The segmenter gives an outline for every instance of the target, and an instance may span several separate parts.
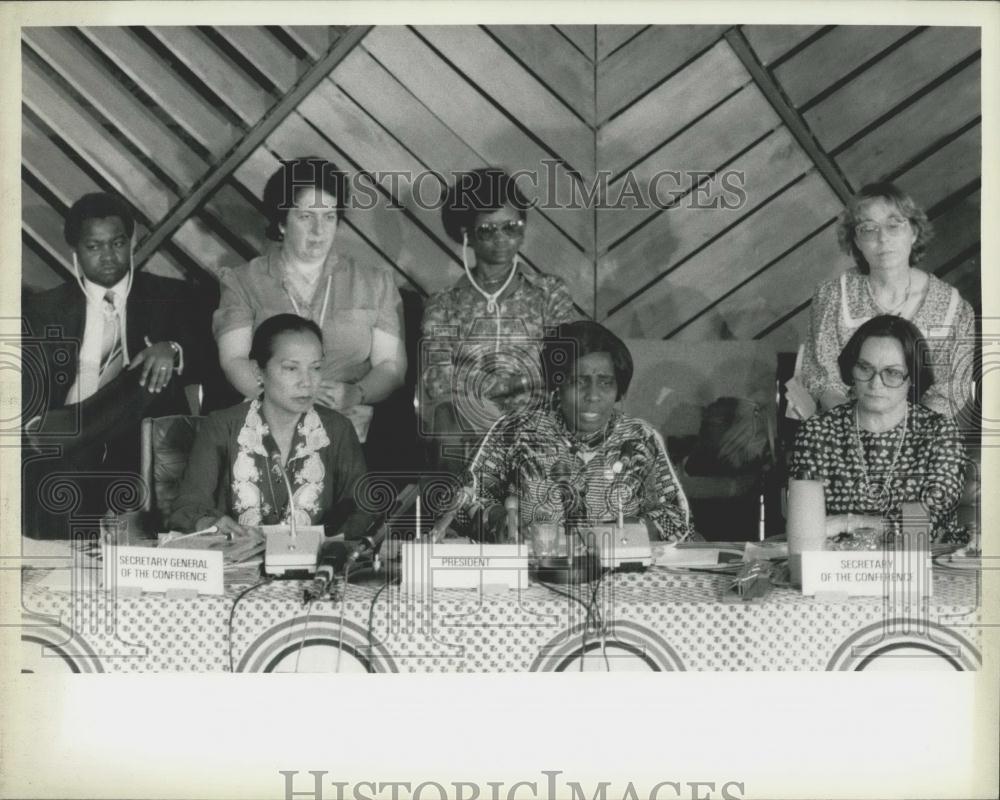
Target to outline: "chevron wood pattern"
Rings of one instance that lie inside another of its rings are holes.
[[[370,207],[350,209],[338,234],[338,248],[364,262],[391,265],[400,283],[424,295],[450,286],[461,272],[461,249],[444,236],[437,203],[454,172],[493,164],[524,171],[519,183],[539,204],[531,211],[522,256],[529,267],[564,277],[580,313],[602,321],[623,336],[686,341],[765,338],[780,349],[794,349],[808,319],[808,301],[816,284],[849,266],[835,244],[834,223],[842,207],[830,169],[852,189],[883,175],[897,181],[927,207],[939,231],[925,265],[979,302],[980,40],[978,28],[895,26],[740,26],[756,71],[725,37],[732,25],[376,26],[261,142],[151,256],[145,269],[203,282],[222,266],[240,264],[266,247],[258,196],[279,159],[314,154],[333,159],[347,170]],[[340,28],[222,26],[213,28],[32,28],[23,33],[23,283],[29,289],[43,289],[65,278],[69,261],[61,237],[62,214],[78,195],[101,187],[122,191],[138,212],[141,236],[158,224],[275,106],[344,33]],[[787,114],[798,119],[816,147],[805,149]]]

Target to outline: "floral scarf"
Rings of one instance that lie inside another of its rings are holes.
[[[295,508],[295,522],[299,525],[315,524],[325,510],[320,507],[326,469],[318,451],[331,443],[315,409],[310,408],[299,421],[292,439],[291,454],[286,465],[282,464],[280,451],[261,413],[261,402],[258,397],[252,401],[237,439],[239,448],[232,470],[232,487],[235,511],[240,525],[288,524],[291,508]],[[288,491],[283,472],[293,490],[292,504],[288,503]]]

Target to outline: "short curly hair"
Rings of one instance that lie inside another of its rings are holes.
[[[632,380],[634,369],[633,359],[628,348],[620,338],[601,324],[590,320],[579,320],[561,324],[543,339],[541,357],[547,389],[552,392],[566,384],[576,367],[577,361],[581,358],[594,353],[607,353],[611,360],[617,386],[616,400],[620,400],[626,393]]]
[[[112,217],[120,217],[126,233],[131,238],[135,225],[133,213],[127,202],[120,195],[103,192],[86,194],[77,200],[68,211],[64,221],[64,239],[69,246],[74,248],[78,245],[84,221],[90,219],[102,219]]]
[[[868,274],[871,270],[856,242],[855,229],[862,208],[871,201],[880,199],[895,205],[900,212],[916,229],[916,238],[910,252],[909,261],[910,266],[914,266],[920,262],[926,253],[928,243],[933,237],[933,228],[924,211],[910,196],[893,183],[888,181],[880,181],[864,185],[849,203],[838,221],[837,236],[840,247],[846,253],[852,256],[861,273]]]
[[[441,211],[443,227],[446,233],[455,243],[461,243],[463,232],[472,228],[478,215],[497,211],[508,205],[516,209],[521,220],[525,221],[527,209],[533,205],[518,188],[515,180],[505,171],[496,167],[487,167],[458,174],[453,185],[449,187]]]
[[[310,156],[283,162],[267,181],[262,197],[263,210],[268,222],[266,237],[273,241],[281,241],[283,237],[280,227],[287,221],[288,212],[294,204],[297,192],[303,189],[314,188],[327,193],[335,198],[338,218],[342,218],[349,199],[348,177],[334,163],[315,156]]]

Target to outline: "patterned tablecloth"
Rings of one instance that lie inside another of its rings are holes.
[[[763,602],[726,602],[723,595],[732,578],[708,573],[670,571],[654,567],[647,572],[606,575],[591,603],[594,584],[565,596],[535,583],[519,591],[486,592],[468,589],[435,589],[432,594],[412,595],[375,580],[345,588],[339,600],[302,605],[304,582],[278,581],[259,586],[234,601],[251,583],[229,585],[224,596],[182,599],[155,595],[120,597],[95,589],[59,590],[42,586],[43,571],[23,571],[23,667],[25,671],[60,669],[79,672],[242,671],[311,671],[460,672],[595,670],[702,670],[706,671],[978,668],[981,662],[976,633],[981,585],[978,573],[934,569],[934,596],[922,607],[892,608],[879,598],[854,598],[833,602],[808,598],[791,589],[774,589]]]

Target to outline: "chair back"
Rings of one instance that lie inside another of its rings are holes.
[[[180,483],[183,477],[198,428],[204,417],[187,415],[172,415],[156,418],[146,418],[142,420],[140,449],[142,478],[148,488],[144,510],[156,510],[164,521],[169,517],[179,493]]]

